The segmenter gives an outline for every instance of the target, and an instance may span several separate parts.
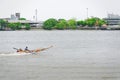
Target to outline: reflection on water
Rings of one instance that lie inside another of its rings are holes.
[[[74,31],[6,31],[0,32],[0,44],[3,46],[0,46],[0,79],[3,80],[55,80],[97,80],[120,80],[120,61],[119,63],[120,57],[120,38],[119,36],[120,32],[118,31],[82,31],[76,30]],[[31,49],[41,48],[51,46],[49,45],[53,45],[54,47],[45,51],[38,53],[40,54],[35,54],[25,55],[17,54],[13,48],[13,47],[20,48],[24,49],[27,46]]]

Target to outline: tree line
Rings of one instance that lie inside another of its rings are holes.
[[[0,29],[3,30],[6,28],[8,28],[12,30],[19,30],[24,29],[28,30],[32,27],[29,26],[31,25],[27,23],[23,24],[19,22],[11,23],[9,23],[9,22],[2,19],[0,19]]]
[[[87,27],[85,26],[90,27],[100,27],[104,24],[106,24],[106,22],[102,19],[95,17],[91,17],[93,18],[89,18],[85,20],[81,20],[77,21],[74,19],[67,20],[63,19],[58,19],[58,20],[53,18],[47,19],[49,20],[44,21],[43,25],[43,29],[49,30],[54,29],[62,30],[67,29],[77,29],[81,27]]]
[[[91,17],[93,18],[89,18],[85,20],[78,20],[78,21],[74,19],[64,20],[66,19],[57,19],[59,20],[52,18],[50,18],[44,21],[43,24],[42,28],[46,30],[59,29],[57,30],[72,29],[77,29],[87,27],[92,27],[90,28],[95,27],[100,27],[104,24],[106,24],[106,22],[102,19],[95,17]],[[13,23],[11,23],[7,21],[0,19],[0,29],[9,28],[12,30],[19,30],[24,29],[28,30],[31,29],[30,24],[27,23],[23,24],[19,22]],[[20,20],[27,20],[25,18],[21,18]]]

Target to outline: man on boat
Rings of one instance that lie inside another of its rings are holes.
[[[28,47],[26,46],[25,50],[28,50]]]
[[[52,46],[45,48],[40,48],[32,50],[29,50],[27,46],[26,47],[23,51],[20,47],[20,49],[14,48],[13,49],[17,50],[17,52],[23,53],[21,52],[30,53],[37,52],[35,53],[46,50],[52,47],[54,46]]]
[[[22,52],[28,53],[31,52],[28,48],[27,45],[26,48],[24,50],[20,48],[19,49],[15,48],[12,48],[18,50],[16,51],[21,53]]]
[[[30,51],[26,45],[26,48],[23,50],[28,53],[32,51],[31,50]]]

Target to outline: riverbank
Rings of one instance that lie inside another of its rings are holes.
[[[64,30],[120,30],[120,29],[119,25],[118,27],[114,26],[110,26],[106,27],[79,27],[76,29],[61,29]],[[46,30],[41,27],[30,27],[32,28],[28,30],[24,29],[16,30],[7,29],[1,30],[0,31],[24,31],[27,30],[26,31],[39,30]],[[57,29],[51,29],[54,30],[59,30]]]

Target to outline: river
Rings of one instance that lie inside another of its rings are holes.
[[[65,30],[61,31],[57,30],[50,31],[46,31],[42,30],[44,31],[0,31],[0,80],[120,80],[120,31],[114,31],[90,30],[92,31],[86,30],[87,31],[81,30]],[[37,54],[31,54],[27,55],[17,54],[13,48],[13,47],[17,48],[21,48],[24,49],[27,45],[29,49],[33,49],[47,47],[53,45],[53,47],[45,51],[41,52]]]

